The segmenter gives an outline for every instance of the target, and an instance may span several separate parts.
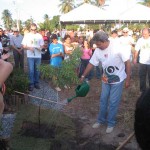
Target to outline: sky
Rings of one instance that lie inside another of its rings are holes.
[[[8,9],[11,12],[13,20],[14,19],[19,18],[24,21],[32,17],[32,18],[38,22],[44,21],[43,20],[43,18],[45,14],[48,14],[51,19],[53,16],[60,15],[60,8],[57,6],[61,3],[60,2],[59,0],[0,0],[0,22],[1,24],[1,19],[2,13],[4,9]],[[79,3],[83,1],[84,0],[76,0],[77,3]]]
[[[2,20],[1,19],[3,10],[6,9],[7,9],[11,12],[13,20],[17,18],[24,21],[32,17],[35,23],[42,22],[43,22],[44,15],[47,14],[49,15],[50,19],[54,16],[59,15],[60,15],[60,8],[57,6],[61,3],[60,2],[59,0],[0,0],[0,25],[2,24]],[[111,3],[111,4],[118,7],[114,10],[119,10],[118,8],[122,9],[129,2],[137,1],[135,0],[107,0],[112,2]],[[82,0],[76,0],[76,3],[80,3],[84,1]],[[119,4],[119,2],[121,6],[119,7],[115,4]]]
[[[11,13],[12,14],[12,18],[15,19],[17,18],[17,16],[22,20],[26,20],[32,17],[32,18],[38,22],[42,21],[45,14],[48,14],[50,18],[51,17],[54,17],[52,16],[58,15],[60,14],[58,6],[60,2],[58,1],[60,0],[1,0],[0,5],[0,21],[1,19],[2,13],[4,9],[8,9]]]

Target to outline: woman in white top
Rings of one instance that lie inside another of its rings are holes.
[[[64,58],[65,60],[69,59],[69,57],[72,53],[74,49],[74,47],[71,43],[71,39],[70,35],[65,35],[64,40],[64,44],[63,42],[65,53],[65,57]]]

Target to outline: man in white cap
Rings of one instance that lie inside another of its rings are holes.
[[[108,36],[105,32],[101,31],[99,31],[94,35],[93,40],[97,46],[90,60],[88,65],[83,74],[81,77],[81,81],[83,81],[85,77],[90,71],[93,67],[93,66],[97,66],[101,61],[103,70],[102,81],[102,88],[100,100],[100,110],[98,115],[97,122],[91,127],[96,128],[97,128],[102,124],[107,124],[106,134],[107,133],[111,133],[113,130],[116,123],[116,117],[123,89],[124,82],[125,80],[125,87],[128,88],[130,84],[130,61],[128,55],[124,55],[124,52],[119,50],[123,47],[119,44],[115,44],[114,46],[113,42],[112,42],[108,40]]]
[[[131,61],[132,59],[132,53],[131,49],[132,51],[132,46],[134,46],[134,39],[130,36],[129,35],[129,30],[126,26],[122,31],[123,36],[120,37],[120,44],[124,47],[125,53],[127,53],[129,56]]]

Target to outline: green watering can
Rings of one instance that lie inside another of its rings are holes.
[[[68,103],[72,101],[74,98],[79,97],[85,97],[89,91],[90,87],[88,83],[87,82],[83,82],[83,83],[77,86],[75,90],[76,94],[76,95],[72,97],[67,99],[67,101]]]

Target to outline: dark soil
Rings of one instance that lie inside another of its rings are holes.
[[[42,138],[46,139],[55,138],[55,127],[52,127],[51,125],[51,129],[48,125],[44,124],[40,124],[40,125],[36,123],[25,121],[22,123],[22,127],[19,133],[19,134],[23,136],[27,136],[37,138]]]

